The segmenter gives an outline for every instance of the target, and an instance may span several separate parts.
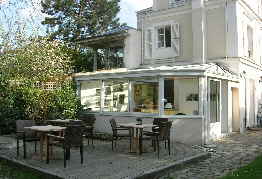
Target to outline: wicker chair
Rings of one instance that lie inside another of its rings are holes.
[[[129,146],[130,151],[131,149],[131,135],[130,128],[122,127],[117,126],[115,119],[111,119],[110,122],[110,123],[112,130],[113,135],[112,138],[112,150],[114,150],[114,145],[116,148],[116,143],[118,139],[124,138],[128,138],[129,140],[130,145]],[[119,131],[128,131],[128,133],[119,133]]]
[[[159,147],[160,149],[159,143],[160,141],[164,141],[165,143],[165,147],[166,149],[166,144],[168,144],[168,151],[170,156],[170,130],[172,126],[172,121],[167,121],[169,122],[160,122],[159,121],[158,126],[154,127],[155,128],[151,131],[144,131],[143,135],[148,136],[152,138],[153,147],[155,152],[157,146],[158,159],[159,157]]]
[[[91,138],[91,142],[93,146],[94,132],[94,126],[96,119],[94,114],[83,114],[79,116],[79,121],[80,119],[83,123],[84,127],[84,134],[85,136],[88,140],[88,144],[89,146],[89,142]]]
[[[155,125],[159,125],[160,122],[168,122],[168,118],[154,118],[153,123]]]
[[[19,150],[20,152],[19,146],[19,142],[21,139],[23,143],[24,157],[25,159],[27,156],[26,148],[27,144],[25,143],[30,142],[34,142],[35,144],[35,151],[36,153],[37,145],[37,141],[40,141],[40,138],[35,134],[37,133],[29,130],[30,129],[25,129],[25,127],[31,127],[36,125],[35,121],[33,120],[17,120],[16,123],[16,131],[17,149],[17,158],[19,155]]]
[[[46,162],[48,165],[50,158],[50,146],[59,146],[63,148],[64,158],[64,166],[66,169],[66,160],[69,160],[70,158],[70,149],[73,147],[79,147],[80,151],[81,160],[81,164],[83,164],[83,126],[79,125],[69,125],[65,130],[64,137],[48,134],[47,137],[47,153]]]

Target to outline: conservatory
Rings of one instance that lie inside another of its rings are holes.
[[[190,126],[194,128],[200,141],[205,140],[202,136],[207,127],[210,132],[214,131],[214,135],[222,134],[221,120],[227,120],[227,115],[222,119],[223,112],[226,108],[222,109],[221,107],[224,103],[227,107],[228,87],[238,83],[239,77],[221,65],[210,63],[208,64],[201,64],[178,66],[165,66],[134,69],[130,70],[123,68],[119,69],[75,74],[74,78],[77,82],[78,94],[81,98],[81,102],[87,111],[94,113],[104,121],[113,116],[120,117],[122,121],[127,121],[132,120],[136,117],[148,118],[157,117],[167,117],[176,121],[183,120],[183,125],[188,127]],[[111,130],[99,121],[96,126],[99,131]],[[193,131],[190,136],[196,136]]]

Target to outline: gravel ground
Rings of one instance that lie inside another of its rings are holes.
[[[262,154],[262,129],[258,128],[249,130],[244,134],[233,134],[218,141],[211,145],[205,146],[193,146],[196,148],[202,148],[210,153],[211,157],[205,160],[193,164],[189,164],[184,167],[180,170],[172,171],[165,176],[161,177],[162,178],[188,179],[209,179],[218,178],[225,175],[230,172],[249,163],[257,157],[257,156]]]

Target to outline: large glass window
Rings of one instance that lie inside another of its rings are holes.
[[[104,85],[105,89],[104,100],[104,107],[103,111],[110,112],[128,112],[128,81],[122,80],[111,80],[109,81],[105,81]]]
[[[151,80],[147,80],[137,81],[133,82],[132,90],[133,92],[133,100],[131,110],[134,112],[153,113],[157,113],[159,112],[158,97],[159,86],[158,81],[149,79]]]
[[[100,105],[101,85],[101,81],[89,81],[87,82],[82,82],[81,85],[81,104],[84,105],[84,108],[95,112],[100,111]]]
[[[183,78],[179,77],[179,78],[174,77],[172,78],[166,78],[164,81],[164,96],[165,100],[164,103],[164,114],[167,115],[198,115],[199,111],[198,107],[199,95],[199,82],[198,78]]]

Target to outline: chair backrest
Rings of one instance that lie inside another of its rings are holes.
[[[110,124],[112,129],[113,135],[113,136],[117,136],[117,125],[115,119],[110,119]]]
[[[154,118],[153,123],[155,125],[157,125],[161,122],[167,122],[168,120],[168,118]]]
[[[65,130],[64,139],[65,137],[65,145],[67,146],[74,147],[78,147],[82,145],[83,145],[83,126],[81,125],[69,125]]]
[[[79,115],[78,119],[82,121],[83,121],[84,124],[88,126],[94,126],[94,124],[96,120],[96,118],[94,114],[83,114]]]
[[[36,126],[36,122],[33,120],[16,120],[16,131],[20,131],[25,132],[26,137],[31,137],[35,136],[35,132],[31,130],[23,128],[26,127]]]
[[[70,120],[69,125],[68,123],[69,127],[71,125],[78,125],[83,126],[83,121],[77,120]]]
[[[165,140],[170,138],[170,130],[172,126],[172,121],[167,121],[169,122],[160,122],[159,124],[160,140]]]

